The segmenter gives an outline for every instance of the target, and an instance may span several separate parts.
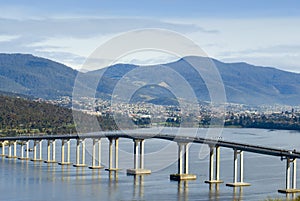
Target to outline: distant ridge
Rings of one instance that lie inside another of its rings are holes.
[[[41,98],[53,98],[61,96],[70,96],[73,88],[75,78],[77,74],[77,71],[71,68],[57,62],[52,61],[44,58],[36,57],[32,55],[28,54],[0,54],[0,90],[3,91],[22,94],[33,96]]]
[[[73,89],[75,78],[79,72],[86,77],[86,82],[80,84],[87,89],[91,87],[92,78],[96,78],[101,72],[105,71],[103,78],[100,82],[97,89],[97,96],[104,98],[110,98],[116,83],[127,73],[140,66],[128,64],[119,64],[95,71],[90,71],[85,73],[77,71],[71,68],[57,62],[27,54],[0,54],[0,91],[23,94],[39,98],[52,99],[63,96],[71,96]],[[241,62],[237,63],[224,63],[212,58],[212,60],[219,71],[225,87],[227,99],[228,102],[238,103],[251,105],[274,104],[299,105],[300,95],[300,74],[279,70],[275,68],[256,66]],[[193,88],[199,100],[204,101],[209,100],[209,93],[203,81],[197,77],[194,71],[183,58],[175,62],[164,64],[177,72],[185,78]],[[165,104],[174,103],[174,95],[157,86],[157,87],[146,88],[134,97],[132,101],[142,101],[151,102],[157,104],[161,103]],[[142,75],[136,74],[130,82],[142,80],[148,75]],[[197,62],[202,62],[204,58],[200,57],[192,58]],[[144,94],[150,94],[146,99]]]

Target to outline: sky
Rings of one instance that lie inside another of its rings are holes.
[[[132,30],[148,28],[160,28],[174,31],[192,40],[209,56],[225,62],[245,62],[261,66],[270,66],[289,71],[300,72],[300,1],[296,0],[241,0],[237,1],[231,0],[187,0],[183,1],[175,0],[158,0],[144,1],[130,0],[126,1],[122,0],[87,0],[83,1],[73,0],[43,0],[16,0],[4,1],[0,0],[0,53],[27,53],[51,59],[65,64],[73,68],[80,69],[89,55],[102,44],[118,35]],[[167,57],[159,57],[148,59],[130,57],[122,61],[131,63],[139,59],[148,61],[167,62]]]

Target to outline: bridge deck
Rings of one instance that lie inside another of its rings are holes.
[[[294,150],[290,150],[274,148],[260,146],[243,143],[239,143],[227,141],[210,139],[203,138],[195,136],[195,137],[177,135],[152,133],[148,132],[144,134],[142,134],[135,132],[129,132],[129,134],[121,131],[108,131],[106,132],[89,133],[80,135],[42,135],[28,136],[6,137],[1,137],[0,142],[8,140],[9,141],[14,141],[18,140],[20,141],[35,140],[39,140],[74,139],[97,138],[102,138],[106,137],[117,138],[142,139],[149,139],[151,138],[160,139],[178,142],[189,142],[202,144],[206,144],[214,146],[217,146],[239,150],[256,153],[267,155],[284,157],[295,158],[300,158],[300,153]]]

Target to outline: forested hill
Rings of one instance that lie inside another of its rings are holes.
[[[199,101],[210,101],[211,96],[203,79],[187,61],[191,61],[205,69],[211,61],[219,72],[223,82],[228,102],[249,105],[268,105],[281,104],[294,106],[299,105],[300,95],[300,74],[279,70],[275,68],[255,66],[243,62],[235,63],[224,63],[217,60],[204,57],[186,57],[174,62],[163,64],[163,66],[170,68],[174,74],[160,73],[161,65],[148,66],[145,73],[145,68],[130,64],[118,64],[97,70],[81,73],[67,66],[51,60],[26,54],[0,54],[0,91],[22,94],[36,98],[40,98],[54,100],[63,96],[72,96],[75,81],[76,79],[76,87],[82,87],[82,91],[89,91],[96,92],[95,96],[105,100],[111,98],[115,88],[121,79],[124,86],[133,87],[137,89],[142,88],[131,99],[135,102],[147,102],[157,104],[174,104],[174,94],[166,92],[169,84],[177,80],[176,74],[181,76],[190,85]],[[160,85],[153,85],[157,80],[161,80]],[[94,83],[99,83],[98,87],[95,89]],[[182,90],[183,95],[188,91]],[[82,79],[77,79],[79,74]],[[147,85],[151,87],[143,87]]]
[[[9,97],[0,95],[0,135],[13,135],[33,133],[53,134],[76,133],[76,130],[71,109],[65,108],[50,104],[42,102],[37,102],[22,98],[14,97]],[[117,129],[112,118],[106,117],[98,117],[99,124],[103,130],[108,130]],[[87,122],[91,116],[83,113],[81,113],[81,117]],[[86,131],[89,132],[93,131],[86,127]]]

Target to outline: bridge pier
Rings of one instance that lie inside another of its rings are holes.
[[[61,162],[57,163],[60,165],[71,165],[72,163],[70,161],[70,140],[66,140],[62,139],[61,142],[62,142],[61,149]],[[65,161],[65,141],[67,144],[67,161]]]
[[[74,167],[84,167],[86,166],[85,161],[85,139],[77,139],[76,148],[76,164],[73,164]],[[82,152],[81,155],[81,164],[80,161],[80,143],[81,145]]]
[[[208,180],[204,182],[210,184],[219,183],[223,183],[222,179],[221,181],[220,178],[220,147],[218,146],[209,145],[210,149],[210,153],[209,168],[209,180]],[[215,165],[214,163],[214,149],[216,149]],[[215,168],[215,173],[214,170],[214,166]]]
[[[144,168],[144,139],[134,139],[134,168],[132,169],[127,169],[127,174],[132,175],[138,175],[147,174],[151,174],[151,170],[145,169]]]
[[[8,143],[8,156],[7,154],[6,158],[17,158],[17,141],[15,141],[17,140],[13,141],[14,149],[14,155],[12,155],[11,145],[12,143],[10,140]]]
[[[243,152],[242,150],[238,150],[234,149],[234,156],[233,179],[233,183],[227,183],[226,186],[235,187],[246,186],[250,186],[250,184],[243,181],[243,160]],[[240,159],[239,164],[239,182],[238,179],[238,154]]]
[[[188,162],[189,156],[189,143],[186,143],[178,142],[178,173],[176,174],[171,174],[170,176],[170,180],[180,181],[181,180],[194,180],[196,179],[196,175],[194,174],[189,174],[189,160]]]
[[[36,162],[43,161],[42,156],[42,140],[34,140],[33,154],[33,158],[30,160]],[[39,160],[37,157],[37,144],[39,144]]]
[[[118,165],[118,144],[119,138],[113,138],[109,137],[108,140],[109,138],[109,168],[104,169],[107,171],[117,171],[119,170]],[[113,141],[115,142],[114,159],[114,167],[113,164]]]
[[[58,162],[56,160],[56,144],[55,140],[48,140],[47,143],[47,160],[43,162],[48,163],[54,163]],[[51,146],[52,148],[52,153],[51,150]],[[52,154],[52,159],[51,156],[51,152]]]
[[[8,156],[5,157],[10,158],[17,158],[16,154],[18,153],[16,153],[17,147],[17,141],[12,141],[14,142],[9,141],[8,150]],[[13,156],[12,154],[12,150],[11,146],[13,143]]]
[[[91,169],[100,169],[104,167],[102,166],[101,165],[101,138],[97,139],[93,139],[92,155],[92,166],[88,167]],[[98,154],[97,152],[98,158],[98,165],[96,165],[96,144],[98,147]]]
[[[12,158],[17,158],[17,141],[15,141],[13,142],[14,150]]]
[[[297,170],[296,164],[297,166],[297,162],[296,158],[292,159],[288,157],[285,159],[287,160],[286,165],[286,188],[284,189],[278,190],[279,193],[295,193],[300,192],[300,189],[298,189],[296,188],[297,182],[296,174]],[[292,176],[291,173],[291,162],[292,164]]]
[[[22,141],[21,144],[21,150],[20,148],[21,155],[20,153],[21,156],[17,159],[24,160],[29,160],[29,141],[25,141],[27,142],[24,144],[24,141]],[[26,144],[26,151],[27,149],[26,153],[26,157],[24,157],[24,145]]]
[[[11,143],[12,142],[8,141],[8,155],[4,156],[7,158],[12,158],[12,152],[11,147]]]
[[[5,153],[5,148],[6,144],[5,146],[5,141],[2,141],[1,143],[2,147],[2,151],[1,156],[6,156]]]

